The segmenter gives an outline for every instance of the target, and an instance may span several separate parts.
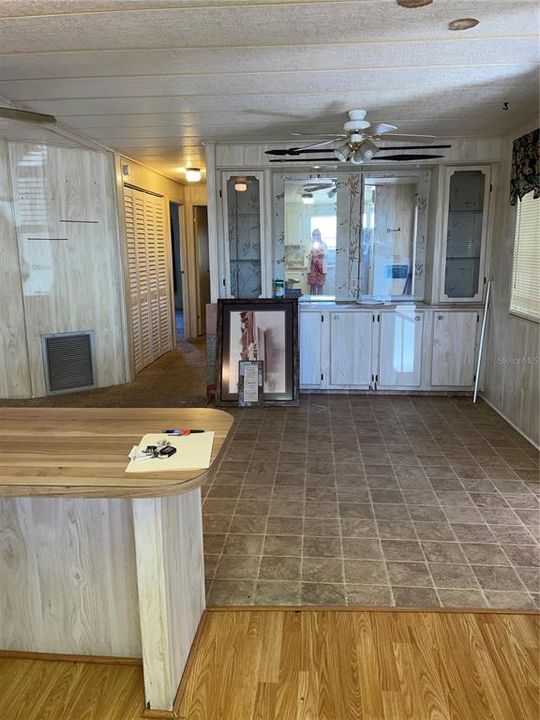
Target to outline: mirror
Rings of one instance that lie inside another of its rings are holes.
[[[417,179],[413,177],[373,177],[368,175],[364,177],[361,243],[360,272],[360,295],[381,298],[401,298],[414,295],[415,244],[417,227],[417,200],[418,188]]]
[[[329,300],[335,298],[336,278],[337,194],[335,178],[286,180],[284,197],[285,215],[284,221],[285,273],[285,291],[287,296],[296,296],[305,299]]]

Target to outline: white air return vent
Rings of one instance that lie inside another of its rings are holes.
[[[67,392],[91,388],[95,386],[93,340],[93,332],[73,332],[69,333],[42,335],[42,344],[47,391],[49,394]]]

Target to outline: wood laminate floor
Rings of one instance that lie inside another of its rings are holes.
[[[245,610],[208,610],[183,686],[178,718],[189,720],[538,720],[538,698],[539,616],[528,614],[459,613],[415,611],[278,610],[255,609]],[[0,714],[3,720],[140,720],[143,702],[141,668],[0,658]]]

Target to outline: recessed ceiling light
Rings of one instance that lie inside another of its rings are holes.
[[[466,30],[474,27],[479,24],[479,20],[474,18],[462,18],[451,21],[449,24],[449,29],[453,31],[457,31]]]
[[[408,8],[413,8],[425,6],[431,4],[434,0],[396,0],[398,5]]]

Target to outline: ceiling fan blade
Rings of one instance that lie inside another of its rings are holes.
[[[328,140],[320,142],[298,148],[295,148],[295,155],[302,152],[308,150],[325,147],[332,144],[336,141],[333,139],[332,140]]]
[[[40,123],[50,123],[48,124],[56,123],[56,118],[51,115],[10,108],[0,107],[0,118],[29,122]]]
[[[288,158],[270,159],[269,162],[272,163],[296,163],[301,162],[305,163],[310,162],[308,158],[297,158]],[[333,165],[337,165],[340,162],[334,157],[327,157],[323,158],[313,158],[313,162],[316,162],[318,166],[322,162],[330,161]]]
[[[426,135],[402,134],[398,133],[389,133],[384,135],[384,139],[387,140],[405,141],[429,143],[433,142],[438,139],[436,136]]]
[[[263,153],[267,155],[282,156],[292,154],[294,154],[295,149],[297,148],[288,148],[284,149],[278,149],[268,150]]]
[[[312,137],[316,138],[333,137],[331,138],[338,137],[347,137],[346,133],[305,133],[293,132],[289,135],[296,137]]]
[[[453,147],[449,144],[441,144],[439,145],[419,145],[401,146],[397,146],[379,147],[379,151],[402,151],[406,150],[433,149],[444,149]]]
[[[328,189],[334,187],[335,183],[325,183],[321,184],[307,184],[302,187],[305,192],[314,192],[323,190]]]
[[[433,159],[445,157],[442,155],[437,155],[415,154],[406,154],[402,155],[388,155],[381,157],[375,157],[371,160],[381,160],[386,161],[390,160],[395,161],[412,161],[428,159]]]
[[[303,154],[314,154],[326,151],[326,148],[318,149],[311,146],[307,146],[305,147],[293,147],[285,149],[277,149],[265,151],[266,155],[284,156],[286,155],[293,156]],[[331,143],[332,141],[328,141]]]
[[[379,135],[392,132],[398,129],[397,126],[385,123],[378,123],[371,127],[371,133],[374,135]]]
[[[443,155],[410,154],[405,154],[401,155],[394,155],[376,156],[364,164],[368,164],[373,161],[415,161],[427,159],[432,159],[443,158]],[[306,163],[310,161],[306,158],[281,158],[277,159],[270,159],[270,163],[296,163],[301,162]],[[323,163],[329,162],[335,165],[339,164],[336,157],[325,157],[323,158],[315,158],[312,160],[319,165]],[[361,165],[356,166],[360,169]]]

